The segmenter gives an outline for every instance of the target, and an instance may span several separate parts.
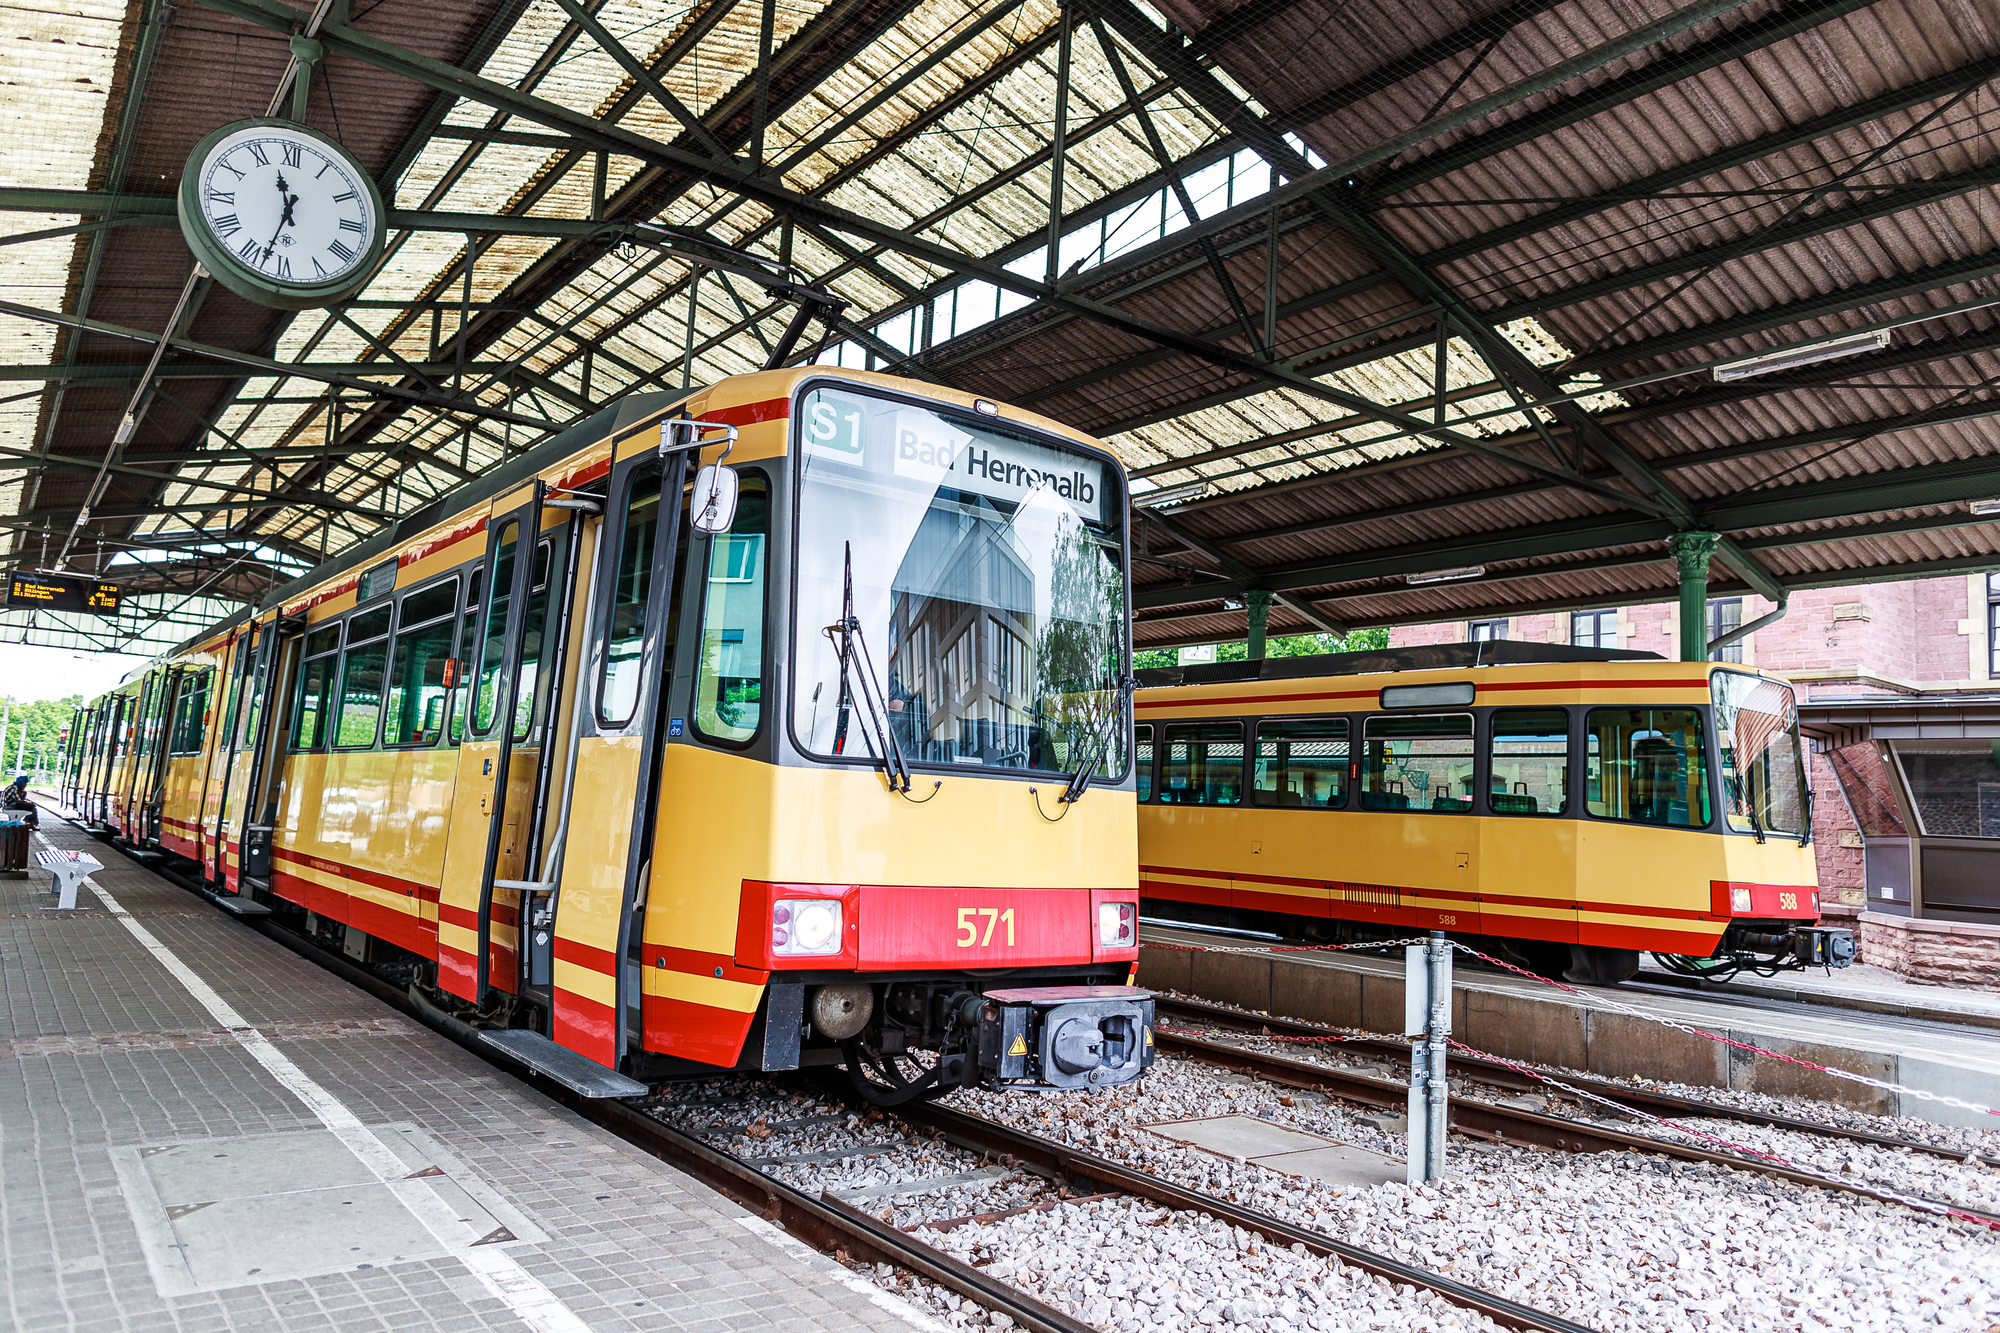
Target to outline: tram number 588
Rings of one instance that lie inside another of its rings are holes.
[[[955,942],[958,948],[966,948],[975,946],[985,947],[992,944],[996,925],[1005,924],[1005,946],[1012,947],[1015,943],[1015,909],[1010,907],[1005,909],[961,907],[957,911],[958,936]],[[983,935],[975,918],[985,918]]]
[[[1780,910],[1791,911],[1797,910],[1798,902],[1796,893],[1788,892],[1779,892]]]

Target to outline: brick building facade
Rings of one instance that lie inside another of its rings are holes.
[[[2000,575],[1977,574],[1796,592],[1785,615],[1716,654],[1783,674],[1794,682],[1812,745],[1813,821],[1822,908],[1829,918],[1856,918],[1864,959],[1921,981],[2000,987],[2000,740],[1984,747],[1979,740],[2000,730],[1981,725],[2000,696]],[[1462,642],[1486,638],[1632,649],[1680,659],[1678,606],[1666,603],[1523,615],[1495,621],[1447,622],[1394,628],[1390,646]],[[1747,597],[1710,602],[1710,638],[1755,620],[1773,609],[1763,598]],[[1930,766],[1918,779],[1952,765],[1952,776],[1911,785],[1912,758]],[[1942,743],[1886,739],[1944,735]],[[1899,744],[1921,749],[1921,756],[1905,756]],[[1910,862],[1919,866],[1913,900]]]

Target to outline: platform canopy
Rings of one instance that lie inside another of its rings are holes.
[[[793,307],[710,265],[693,240],[664,250],[621,245],[615,223],[658,222],[787,264],[851,302],[837,328],[796,355],[931,379],[1029,407],[1109,440],[1141,491],[1134,577],[1144,646],[1242,637],[1246,603],[1270,593],[1272,634],[1672,598],[1672,532],[1719,531],[1712,587],[1781,598],[1789,589],[2000,566],[1994,414],[2000,411],[2000,206],[1992,130],[2000,126],[2000,17],[1943,0],[1257,0],[1234,8],[1207,0],[695,0],[82,0],[66,9],[0,10],[7,64],[0,415],[0,550],[9,565],[100,573],[127,590],[118,620],[0,615],[0,637],[145,651],[299,575],[624,393],[674,389],[762,365]],[[374,172],[390,212],[386,253],[360,293],[335,309],[281,314],[195,278],[173,197],[193,145],[224,122],[286,110],[300,60],[320,44],[304,115]],[[184,315],[151,375],[154,346],[185,295]]]

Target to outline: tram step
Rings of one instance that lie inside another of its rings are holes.
[[[520,1063],[551,1078],[583,1096],[591,1098],[621,1098],[645,1095],[649,1090],[647,1086],[606,1067],[537,1033],[516,1029],[500,1031],[480,1031],[479,1039]]]
[[[271,910],[268,905],[246,898],[216,893],[213,900],[224,909],[242,917],[269,915]]]

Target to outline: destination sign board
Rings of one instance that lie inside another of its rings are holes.
[[[7,596],[8,607],[29,607],[115,618],[119,611],[120,593],[118,586],[86,577],[22,571],[14,571],[10,578]]]

